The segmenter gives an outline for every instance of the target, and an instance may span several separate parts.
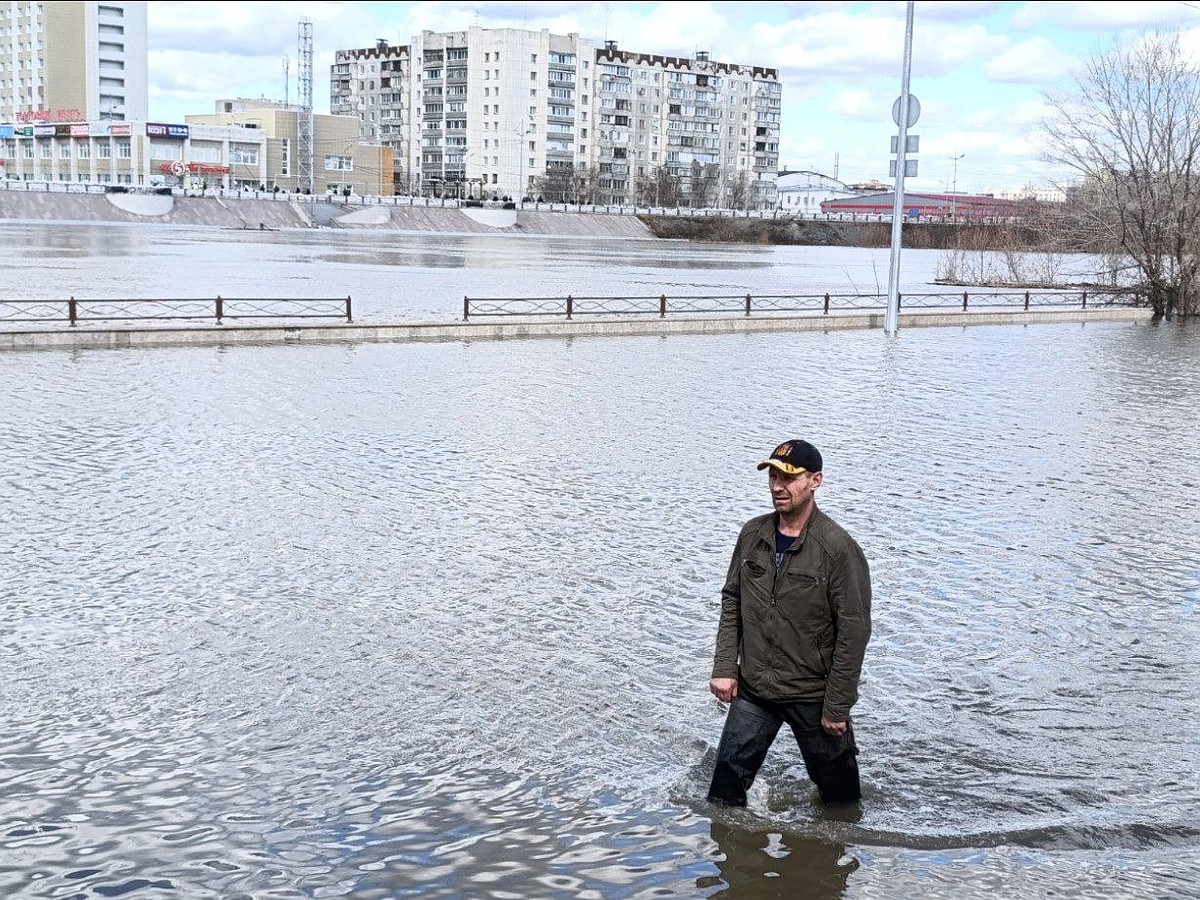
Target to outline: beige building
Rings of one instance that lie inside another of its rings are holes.
[[[360,142],[360,121],[355,117],[315,114],[313,118],[314,192],[319,194],[329,192],[365,195],[391,195],[393,191],[393,148]],[[298,143],[297,130],[300,111],[296,106],[270,100],[233,99],[217,101],[214,114],[185,116],[188,126],[225,126],[245,129],[262,135],[265,159],[263,185],[268,189],[295,191],[299,188]]]
[[[148,111],[146,3],[142,2],[79,2],[75,0],[0,0],[0,121],[17,125],[98,121],[145,121]]]

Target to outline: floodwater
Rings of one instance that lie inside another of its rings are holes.
[[[894,342],[872,332],[556,339],[525,341],[7,353],[0,360],[0,892],[2,897],[786,897],[790,898],[1195,897],[1200,886],[1200,475],[1200,332],[1194,326],[1090,325],[907,330]],[[721,581],[740,522],[768,508],[765,482],[753,465],[782,437],[809,437],[828,461],[820,504],[859,539],[873,567],[875,628],[855,716],[866,795],[858,813],[824,811],[814,799],[796,749],[781,734],[744,811],[714,810],[703,799],[724,710],[706,691]],[[511,254],[543,255],[540,284],[593,278],[614,286],[664,272],[673,254],[714,263],[674,270],[681,282],[768,284],[812,267],[817,280],[872,252],[836,251],[822,270],[820,248],[618,248],[586,242],[483,242],[442,237],[381,237],[381,243],[460,255],[460,268],[413,267],[405,315],[433,314],[431,285],[520,284]],[[125,241],[130,283],[200,292],[228,282],[218,256],[230,253],[230,279],[249,278],[255,249],[271,254],[262,277],[326,284],[329,249],[309,234],[250,245],[132,229],[44,226],[42,267],[31,248],[2,251],[11,276],[49,289],[80,281],[115,290],[121,263],[99,247]],[[335,271],[366,286],[397,268],[371,256]]]
[[[578,295],[617,296],[856,293],[877,294],[888,291],[889,251],[854,248],[775,247],[729,244],[702,245],[680,241],[628,240],[323,230],[317,231],[248,232],[178,227],[23,224],[0,224],[0,265],[9,276],[0,299],[211,298],[215,297],[352,298],[357,321],[452,320],[461,316],[463,296],[516,297]],[[939,256],[939,251],[905,251],[903,290],[928,291]]]

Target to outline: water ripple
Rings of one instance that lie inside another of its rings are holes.
[[[1018,896],[1054,883],[1063,896],[1184,896],[1200,875],[1197,592],[1200,539],[1192,499],[1199,460],[1196,329],[1096,326],[914,331],[887,347],[870,333],[19,355],[0,357],[0,544],[7,549],[0,601],[0,894],[16,896],[697,896],[733,889],[740,896],[841,896]],[[781,738],[744,812],[716,812],[701,801],[723,712],[705,690],[721,582],[738,525],[766,505],[755,461],[781,435],[813,435],[829,460],[822,505],[858,537],[873,564],[876,626],[856,715],[867,795],[860,819],[850,821],[816,806],[797,756]],[[778,378],[779,359],[813,376],[799,388]]]

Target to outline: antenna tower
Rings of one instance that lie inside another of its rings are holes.
[[[298,102],[300,107],[297,118],[298,170],[298,187],[303,192],[311,194],[314,188],[313,104],[313,24],[309,18],[300,18],[298,28]]]

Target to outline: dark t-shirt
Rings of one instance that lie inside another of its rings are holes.
[[[796,536],[788,536],[777,530],[775,540],[775,551],[774,558],[776,573],[780,570],[783,561],[784,555],[796,540]]]

